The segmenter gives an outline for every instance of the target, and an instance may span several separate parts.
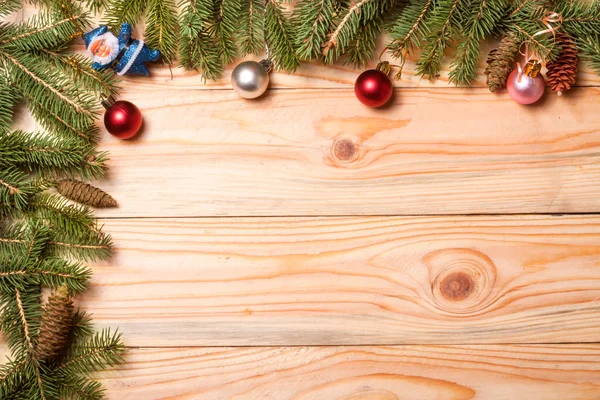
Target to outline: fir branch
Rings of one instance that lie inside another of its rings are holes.
[[[600,37],[596,35],[597,36],[590,36],[581,38],[576,42],[579,48],[581,53],[581,59],[587,62],[590,67],[600,75]]]
[[[27,369],[28,358],[24,357],[13,361],[9,359],[8,362],[0,367],[0,399],[10,399],[14,398],[16,392],[20,391],[25,384],[27,379],[25,378],[28,374]]]
[[[561,16],[562,21],[559,29],[566,31],[572,37],[584,38],[593,37],[600,32],[600,2],[596,0],[592,1],[557,0],[554,4],[552,10]]]
[[[343,9],[344,17],[341,19],[336,28],[329,36],[327,41],[321,46],[323,47],[322,54],[326,63],[331,63],[343,53],[346,44],[356,32],[360,23],[361,8],[366,4],[372,3],[376,0],[361,0],[356,3],[351,3],[351,7]]]
[[[30,324],[28,320],[26,315],[22,297],[21,292],[18,288],[15,291],[15,299],[17,306],[18,313],[20,321],[23,331],[23,336],[28,347],[29,351],[33,352],[34,350],[32,335],[29,328]]]
[[[112,254],[112,241],[109,236],[99,235],[93,235],[89,234],[84,236],[71,235],[67,234],[57,234],[56,237],[48,242],[48,253],[54,256],[67,256],[86,261],[107,260]]]
[[[123,23],[127,22],[134,25],[141,19],[146,9],[146,4],[147,0],[107,0],[107,4],[105,6],[105,12],[103,20],[103,24],[108,25],[113,30],[118,30]]]
[[[160,50],[162,57],[168,64],[172,64],[175,60],[178,46],[178,22],[176,4],[171,0],[149,0],[147,5],[148,9],[146,20],[145,40],[148,46]]]
[[[0,17],[3,17],[21,8],[21,1],[19,0],[0,0]]]
[[[187,2],[188,4],[181,13],[181,33],[179,51],[180,63],[184,68],[188,69],[201,70],[203,80],[209,79],[215,80],[221,77],[224,67],[220,53],[214,41],[207,31],[205,26],[210,22],[212,5],[210,0],[183,0],[182,7]]]
[[[79,264],[73,264],[61,259],[47,259],[42,262],[34,264],[32,267],[27,267],[26,264],[15,262],[0,262],[0,291],[7,292],[14,289],[19,290],[25,290],[32,285],[42,285],[53,288],[57,288],[64,285],[74,292],[80,292],[85,290],[91,276],[91,271]]]
[[[49,238],[49,233],[48,229],[37,221],[23,221],[19,223],[5,223],[0,226],[0,262],[4,263],[19,264],[14,268],[24,268],[32,262],[36,261],[40,256]]]
[[[19,96],[14,89],[8,82],[4,76],[0,76],[0,134],[9,130],[13,120],[14,109],[19,100]]]
[[[10,291],[6,292],[1,292],[0,297],[1,308],[0,311],[0,327],[6,338],[6,342],[13,356],[17,359],[28,357],[33,354],[35,349],[36,337],[38,331],[41,314],[41,292],[39,286],[29,286],[25,288],[14,288]]]
[[[103,8],[104,4],[107,0],[81,0],[85,5],[87,8],[91,10],[94,14],[98,14],[101,9]]]
[[[23,54],[20,54],[20,59],[0,50],[0,57],[4,57],[17,70],[14,72],[23,72],[22,79],[25,83],[24,87],[30,88],[37,93],[45,93],[50,99],[55,100],[55,103],[47,102],[52,105],[67,104],[71,106],[75,113],[83,114],[93,119],[93,113],[88,109],[92,107],[86,107],[72,99],[77,97],[78,92],[72,97],[65,95],[64,90],[60,90],[53,86],[49,81],[55,81],[63,83],[59,75],[53,74],[46,71],[42,71],[37,67],[23,65],[29,62]],[[32,80],[27,83],[27,77]]]
[[[381,30],[381,27],[383,23],[383,15],[368,21],[360,26],[354,38],[350,42],[347,47],[347,57],[344,64],[350,64],[357,68],[365,67],[373,57],[375,51],[377,46],[377,38]]]
[[[60,398],[74,398],[84,400],[100,400],[104,398],[104,390],[99,382],[92,381],[87,378],[76,375],[72,373],[60,373],[59,392]]]
[[[109,329],[105,329],[88,339],[86,343],[80,344],[71,348],[69,355],[63,363],[59,364],[56,371],[66,373],[90,373],[103,370],[123,362],[123,356],[125,349],[122,342],[122,335],[117,331],[113,332]]]
[[[323,46],[323,53],[325,63],[332,63],[340,56],[348,51],[350,47],[353,47],[352,54],[352,59],[360,63],[362,62],[357,58],[356,51],[368,51],[360,55],[360,59],[370,58],[373,55],[367,52],[373,47],[373,39],[370,35],[376,27],[375,24],[382,24],[385,17],[391,9],[394,3],[394,0],[361,0],[360,2],[352,3],[340,13],[344,16]],[[370,43],[360,42],[368,39]]]
[[[295,47],[297,48],[297,53],[300,60],[310,60],[319,57],[322,50],[321,45],[326,39],[329,32],[333,26],[335,13],[337,4],[337,0],[302,0],[295,8],[292,17]]]
[[[17,210],[23,210],[27,205],[29,198],[36,191],[28,175],[12,166],[0,169],[0,203],[14,206]]]
[[[427,22],[432,9],[435,3],[434,0],[411,0],[410,4],[406,6],[390,30],[390,41],[387,46],[393,57],[396,58],[403,57],[405,52],[409,55],[419,48],[421,41],[429,32],[429,28]]]
[[[294,72],[300,64],[300,60],[297,56],[291,29],[291,25],[285,14],[281,5],[278,0],[267,0],[265,8],[265,20],[266,40],[270,49],[271,59],[277,69],[289,72]]]
[[[245,56],[248,54],[260,54],[264,49],[264,33],[263,29],[264,19],[264,1],[260,0],[245,0],[243,5],[244,9],[241,13],[240,18],[239,28],[236,35],[239,45],[241,56]]]
[[[78,23],[83,22],[83,15],[74,15],[57,21],[53,21],[51,16],[47,13],[34,16],[31,20],[18,26],[3,30],[1,33],[0,47],[5,48],[14,48],[20,50],[29,51],[44,48],[52,48],[58,46],[72,38],[78,31]]]
[[[119,89],[118,85],[119,81],[113,71],[109,69],[101,71],[98,71],[92,68],[88,56],[81,54],[77,54],[65,53],[63,48],[57,51],[53,51],[45,49],[39,49],[39,56],[42,57],[69,78],[74,85],[81,90],[94,93],[100,94],[108,98],[115,97]]]
[[[34,197],[31,203],[32,210],[29,212],[32,218],[39,220],[53,229],[70,232],[72,234],[85,230],[100,233],[90,208],[82,205],[78,205],[70,204],[68,200],[60,196],[46,193],[41,193]]]
[[[461,24],[460,15],[460,7],[461,3],[469,0],[441,0],[433,10],[430,17],[431,31],[426,38],[427,43],[418,61],[416,70],[419,75],[424,76],[428,76],[431,80],[437,77],[441,68],[442,59],[456,29]],[[466,9],[469,6],[463,4]]]
[[[241,9],[241,4],[239,0],[215,0],[215,8],[216,6],[214,21],[208,31],[209,35],[213,36],[218,46],[223,65],[230,64],[237,55],[237,49],[235,45],[234,37],[240,17]]]
[[[468,86],[477,75],[477,66],[480,54],[481,45],[482,41],[496,29],[500,21],[505,15],[509,4],[507,0],[481,0],[479,7],[473,9],[472,13],[467,22],[463,32],[464,39],[461,40],[456,50],[449,77],[450,81],[458,86]]]
[[[512,11],[511,17],[507,22],[508,28],[521,43],[527,43],[529,53],[533,55],[549,61],[554,60],[558,53],[559,49],[554,43],[554,39],[551,34],[539,35],[539,33],[547,29],[543,21],[544,16],[547,10],[543,5],[538,2],[530,0],[519,5],[517,12]]]
[[[30,269],[31,278],[35,279],[34,283],[56,289],[64,286],[70,291],[75,293],[85,291],[91,277],[91,270],[78,263],[70,263],[62,259],[55,259],[49,258],[38,264],[34,267]]]
[[[52,176],[72,176],[76,174],[87,179],[92,179],[102,177],[105,171],[104,162],[106,158],[106,154],[94,152],[94,148],[77,139],[54,138],[45,135],[26,133],[19,130],[10,134],[0,134],[0,168],[13,165],[36,172],[42,176],[48,174]]]
[[[96,143],[99,139],[99,130],[96,125],[87,121],[82,122],[70,117],[63,115],[62,116],[51,110],[37,100],[30,93],[23,93],[32,114],[37,121],[45,128],[50,131],[55,135],[67,138],[78,138],[86,143]],[[73,121],[64,120],[66,117]],[[80,127],[76,127],[75,124]]]

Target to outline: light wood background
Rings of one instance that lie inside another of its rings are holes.
[[[222,81],[204,84],[197,73],[176,69],[155,65],[152,78],[126,78],[120,98],[137,103],[145,117],[144,132],[134,141],[119,141],[105,134],[100,146],[111,153],[109,178],[97,184],[119,200],[119,209],[99,211],[106,231],[113,235],[117,254],[110,262],[96,264],[92,288],[78,303],[93,313],[99,327],[120,327],[129,349],[125,366],[98,375],[108,389],[108,399],[271,399],[275,400],[520,399],[600,399],[600,111],[600,78],[583,67],[577,88],[561,97],[549,93],[537,106],[518,106],[505,94],[489,94],[481,77],[471,90],[448,87],[446,72],[434,83],[415,77],[410,61],[390,106],[377,111],[363,107],[354,97],[352,86],[358,72],[344,66],[305,65],[293,76],[274,72],[270,91],[261,100],[240,100],[230,88],[227,73]],[[33,122],[24,116],[18,123],[27,127]]]

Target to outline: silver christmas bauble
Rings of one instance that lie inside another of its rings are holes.
[[[247,99],[253,99],[262,95],[266,90],[269,84],[269,75],[267,69],[260,63],[253,61],[244,61],[235,67],[232,73],[231,80],[233,88],[238,94],[240,96]]]

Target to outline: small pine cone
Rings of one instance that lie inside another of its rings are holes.
[[[48,299],[43,310],[37,345],[36,358],[39,360],[45,360],[57,357],[61,352],[65,348],[72,325],[73,313],[73,303],[66,286],[62,286],[53,293]]]
[[[490,51],[487,61],[487,66],[484,73],[487,75],[487,84],[490,91],[495,92],[496,90],[505,88],[508,76],[513,69],[520,55],[519,51],[521,44],[518,39],[514,34],[510,33],[502,39],[498,47]]]
[[[556,41],[561,50],[557,59],[546,64],[547,70],[546,76],[548,84],[552,91],[556,92],[560,95],[563,92],[570,89],[574,82],[575,84],[578,65],[578,60],[577,46],[571,37],[565,33],[559,31],[556,35]]]
[[[111,196],[102,190],[84,182],[76,180],[60,180],[57,185],[57,191],[68,199],[90,206],[98,208],[103,208],[116,207],[117,203]]]

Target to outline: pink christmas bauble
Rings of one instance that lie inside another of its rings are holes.
[[[545,81],[541,74],[539,74],[534,78],[523,73],[519,79],[519,70],[513,70],[507,80],[506,87],[510,97],[518,103],[526,105],[534,103],[542,97],[545,91]]]

